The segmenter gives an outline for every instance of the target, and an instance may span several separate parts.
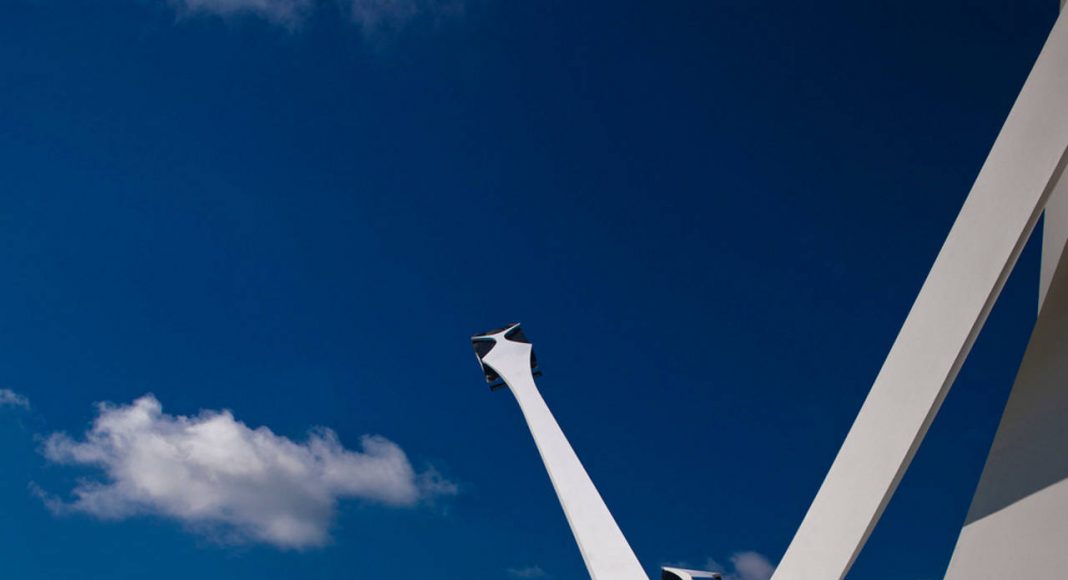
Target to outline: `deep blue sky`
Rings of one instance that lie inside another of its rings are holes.
[[[512,398],[485,389],[467,339],[477,330],[523,321],[545,371],[540,387],[645,566],[720,559],[745,549],[780,558],[843,439],[1057,13],[1056,0],[890,1],[467,2],[462,12],[368,37],[326,4],[291,29],[254,17],[181,17],[160,0],[2,0],[0,9],[0,385],[29,396],[33,410],[0,409],[0,558],[5,578],[370,578],[505,579],[509,568],[537,566],[556,579],[582,578],[586,572]],[[303,551],[215,544],[164,518],[104,522],[85,516],[55,517],[27,488],[31,481],[60,496],[89,472],[49,464],[39,453],[40,437],[59,430],[80,436],[94,416],[94,401],[126,402],[151,391],[171,414],[228,407],[241,421],[299,440],[310,426],[329,425],[350,448],[367,432],[397,441],[417,467],[433,466],[461,489],[457,496],[410,510],[343,502],[328,547]],[[865,579],[936,578],[943,574],[1036,311],[1038,247],[1031,243],[896,496],[849,577]]]

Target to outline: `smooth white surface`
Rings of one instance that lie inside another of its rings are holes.
[[[1063,169],[1068,138],[1068,20],[1059,18],[1001,131],[874,384],[806,516],[775,573],[774,580],[836,580],[845,576],[903,475],[975,339],[1042,210],[1054,183]]]
[[[1054,189],[1053,193],[1047,203],[1043,219],[1043,233],[1039,296],[1039,309],[1044,302],[1052,278],[1066,243],[1068,243],[1068,178],[1062,175]]]
[[[537,389],[530,368],[531,344],[508,341],[503,336],[510,328],[495,335],[496,345],[482,360],[500,375],[514,395],[519,404],[553,484],[592,580],[649,580],[604,502]]]
[[[721,577],[718,573],[669,567],[665,567],[662,569],[677,575],[682,580],[692,580],[696,578],[717,578]]]
[[[946,576],[946,580],[1062,580],[1068,576],[1068,546],[1063,542],[1068,536],[1068,518],[1064,517],[1064,507],[1068,505],[1068,481],[1062,481],[1020,501],[1012,507],[972,523],[963,529]],[[1049,511],[1049,506],[1057,506],[1055,511]]]
[[[1059,579],[1068,577],[1068,259],[1062,258],[1035,327],[995,437],[965,524],[952,557],[946,577],[951,580],[971,580],[989,578]]]

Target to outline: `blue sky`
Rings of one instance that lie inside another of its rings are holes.
[[[435,578],[584,577],[583,565],[515,404],[505,392],[488,393],[467,340],[476,331],[521,320],[539,353],[544,394],[649,573],[664,563],[742,562],[735,578],[754,580],[745,561],[780,558],[848,429],[1057,13],[1056,1],[767,2],[762,0],[591,2],[225,0],[0,0],[0,386],[13,392],[0,401],[0,561],[8,578]],[[1036,312],[1038,247],[1030,244],[917,457],[850,578],[936,578],[944,572]]]

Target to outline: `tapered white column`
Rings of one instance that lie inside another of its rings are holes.
[[[806,516],[775,573],[774,580],[837,580],[846,575],[898,484],[958,372],[1034,226],[1064,166],[1068,137],[1068,18],[1059,18],[1005,123],[874,384]]]
[[[481,338],[494,339],[495,345],[481,360],[498,374],[506,383],[518,402],[559,499],[592,580],[649,580],[647,576],[597,490],[537,389],[531,370],[531,345],[505,339],[511,327],[496,334]]]

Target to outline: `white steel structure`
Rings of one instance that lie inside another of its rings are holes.
[[[685,569],[668,567],[662,568],[662,580],[683,580],[706,579],[721,580],[722,576],[718,573]]]
[[[536,387],[532,370],[535,366],[532,348],[517,323],[504,328],[471,338],[489,381],[501,378],[514,395],[528,424],[592,580],[649,580],[608,509]]]
[[[1068,578],[1068,253],[1068,176],[1064,176],[1068,158],[1068,16],[1059,17],[1000,132],[855,421],[772,580],[839,580],[845,577],[897,487],[957,375],[1031,233],[1045,211],[1038,319],[945,578],[953,580],[1003,579],[1052,580]],[[638,580],[646,577],[631,549],[538,392],[533,380],[533,352],[516,324],[472,339],[489,381],[501,379],[515,394],[542,456],[593,580]],[[718,578],[716,574],[664,567],[663,579]]]
[[[1068,387],[1068,343],[1064,341],[1065,275],[1054,274],[1068,231],[1068,184],[1062,177],[1068,158],[1068,17],[1059,17],[1001,131],[874,384],[806,516],[775,573],[774,580],[837,580],[845,576],[896,488],[954,380],[1039,217],[1048,204],[1042,278],[1043,309],[964,530],[950,565],[948,578],[1068,578],[1068,470],[1068,431],[1061,427],[1068,416],[1065,392]],[[1039,467],[1056,454],[1060,470]]]
[[[513,393],[528,424],[592,580],[649,580],[641,565],[539,392],[534,381],[537,366],[532,347],[517,323],[473,337],[472,342],[487,379],[493,389],[505,386]],[[664,578],[670,580],[691,580],[695,578],[719,578],[716,574],[687,570],[665,569]]]
[[[946,577],[953,580],[969,580],[975,578],[1068,578],[1068,410],[1068,261],[1062,257],[1052,280],[997,432],[963,529],[952,557]]]

